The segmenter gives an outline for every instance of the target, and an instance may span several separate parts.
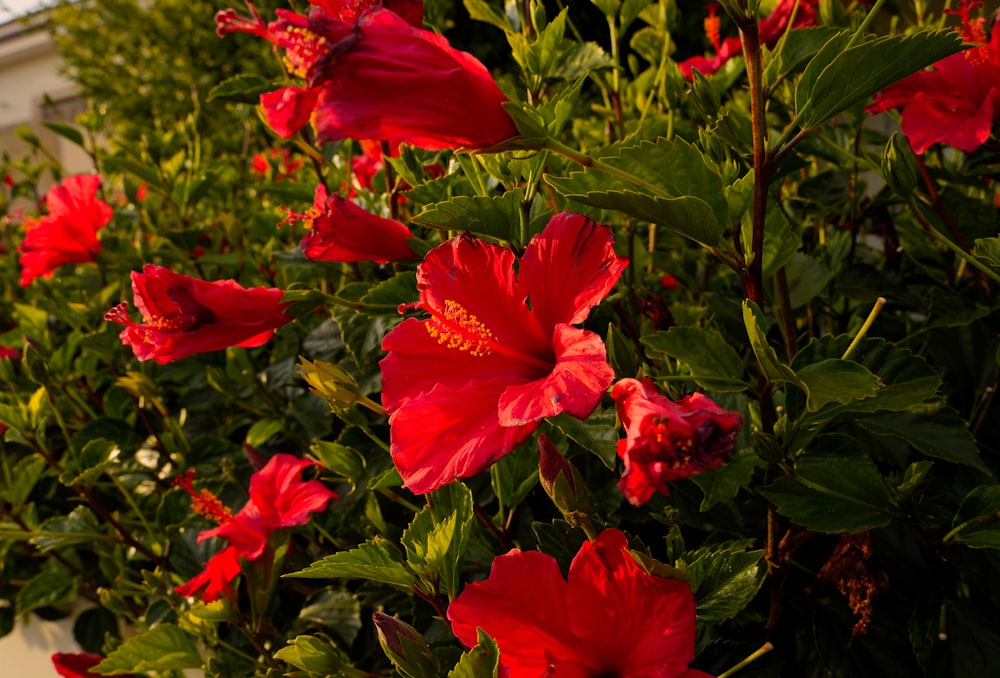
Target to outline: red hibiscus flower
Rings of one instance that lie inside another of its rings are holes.
[[[232,280],[209,282],[176,273],[164,267],[146,264],[142,272],[132,271],[132,285],[135,303],[142,315],[143,323],[135,323],[128,317],[126,301],[113,308],[105,315],[104,319],[126,325],[120,334],[121,340],[132,348],[137,358],[164,364],[196,353],[220,350],[231,346],[257,347],[269,340],[275,330],[292,319],[282,311],[287,305],[281,303],[282,290],[260,287],[245,289]]]
[[[709,15],[704,22],[707,35],[716,53],[710,57],[700,56],[691,57],[680,62],[678,65],[685,78],[692,79],[692,70],[697,70],[703,75],[710,75],[718,70],[732,58],[742,53],[742,43],[739,37],[729,37],[720,41],[720,22],[716,14],[716,6],[711,3],[708,7]],[[773,12],[759,22],[760,41],[769,48],[773,48],[786,30],[794,12],[793,28],[815,25],[818,0],[779,0]],[[798,10],[794,9],[798,1]]]
[[[470,54],[452,48],[443,37],[416,27],[395,12],[370,2],[325,2],[305,16],[284,10],[275,10],[279,19],[266,25],[250,4],[252,19],[240,18],[231,8],[216,15],[219,35],[236,31],[253,33],[284,49],[291,73],[305,80],[306,87],[288,87],[260,96],[269,125],[282,137],[291,137],[310,121],[320,142],[346,138],[390,140],[433,150],[460,147],[482,149],[518,135],[516,127],[501,105],[507,101],[484,66]]]
[[[230,545],[218,553],[207,563],[204,571],[175,590],[182,595],[191,595],[203,589],[202,598],[207,602],[217,599],[220,594],[231,595],[231,580],[240,573],[240,557],[252,562],[263,554],[269,537],[278,529],[307,524],[312,513],[324,510],[329,501],[339,496],[317,480],[302,481],[300,472],[316,463],[286,454],[276,454],[251,478],[248,501],[236,515],[228,516],[228,510],[213,496],[205,491],[197,493],[191,488],[191,476],[183,476],[176,481],[194,497],[192,508],[197,512],[221,522],[218,527],[202,532],[198,538],[199,542],[212,537],[223,537]]]
[[[398,221],[381,217],[365,210],[352,202],[337,195],[328,196],[325,186],[319,185],[316,189],[313,208],[306,215],[290,214],[289,220],[304,220],[310,230],[301,242],[300,247],[307,258],[320,261],[343,262],[373,261],[379,263],[411,259],[417,256],[406,242],[413,237],[408,227]]]
[[[64,678],[108,678],[104,675],[89,671],[105,659],[101,656],[88,653],[63,653],[59,652],[52,655],[51,659],[58,674]],[[119,678],[131,678],[131,674],[114,674]]]
[[[613,386],[612,396],[616,401],[619,416],[628,436],[618,442],[618,455],[625,460],[625,471],[619,483],[620,488],[630,503],[637,506],[645,504],[657,491],[669,495],[668,481],[685,478],[717,467],[734,447],[735,438],[742,426],[742,417],[738,413],[721,409],[710,399],[699,393],[686,396],[675,402],[659,393],[652,380],[622,379]]]
[[[967,152],[972,152],[989,139],[993,124],[1000,120],[1000,31],[995,26],[987,43],[983,17],[970,21],[970,11],[983,3],[963,0],[955,13],[962,18],[962,39],[977,46],[949,56],[935,63],[931,69],[912,74],[878,93],[867,111],[877,113],[894,108],[900,109],[903,133],[907,136],[915,153],[922,154],[933,144],[942,143]]]
[[[384,337],[383,348],[389,353],[382,361],[383,403],[390,415],[392,457],[407,487],[417,493],[429,492],[459,477],[469,477],[491,465],[523,441],[543,418],[566,412],[581,419],[589,416],[614,377],[600,336],[576,327],[612,288],[628,262],[614,253],[610,229],[578,214],[564,212],[552,218],[543,232],[531,240],[515,271],[515,255],[507,249],[465,235],[455,238],[429,252],[416,273],[421,300],[412,305],[428,312],[429,319],[407,319]]]
[[[22,272],[19,284],[26,286],[38,276],[50,277],[56,268],[66,264],[96,261],[101,245],[96,232],[110,221],[113,211],[109,205],[96,197],[101,178],[95,175],[76,175],[67,178],[48,192],[45,201],[49,213],[39,219],[25,219],[26,234],[23,242],[19,247]]]
[[[509,678],[590,678],[609,675],[618,678],[695,678],[708,676],[687,666],[694,657],[695,637],[695,598],[686,582],[649,575],[629,554],[626,536],[616,529],[606,529],[593,541],[584,544],[571,563],[567,581],[563,578],[556,560],[544,553],[514,550],[493,560],[490,576],[484,582],[469,584],[447,609],[454,634],[469,648],[476,644],[478,627],[493,637],[500,649],[500,662]]]

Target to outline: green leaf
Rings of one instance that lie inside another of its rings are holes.
[[[743,448],[733,454],[722,464],[717,468],[692,476],[691,480],[701,489],[704,495],[699,511],[706,512],[719,502],[727,501],[735,497],[741,488],[748,486],[755,469],[765,464],[752,448]]]
[[[97,482],[107,469],[115,465],[117,454],[120,450],[118,444],[112,441],[101,438],[97,438],[87,441],[80,454],[67,465],[60,477],[61,481],[68,485],[90,486]]]
[[[764,332],[759,323],[757,315],[759,311],[748,301],[743,301],[743,317],[752,349],[762,372],[768,380],[777,383],[790,383],[808,393],[807,387],[790,367],[779,360],[775,351],[768,343]]]
[[[263,445],[271,438],[285,429],[286,421],[281,419],[269,419],[258,420],[250,427],[246,434],[246,443],[252,447],[259,447]]]
[[[508,33],[513,32],[513,27],[502,8],[493,7],[490,3],[485,0],[463,0],[464,5],[469,14],[472,19],[490,24]]]
[[[838,359],[829,359],[804,366],[796,372],[799,379],[806,385],[808,394],[807,406],[809,411],[815,412],[830,402],[842,404],[856,400],[874,396],[881,384],[877,376],[873,374],[865,367],[853,361]]]
[[[248,74],[240,74],[221,82],[210,90],[207,98],[208,102],[219,100],[240,103],[257,104],[261,94],[277,89],[278,84],[259,76]]]
[[[383,538],[378,536],[353,549],[328,555],[302,570],[283,576],[301,578],[339,578],[362,579],[384,583],[409,590],[417,581],[415,575],[407,566],[397,547]]]
[[[717,392],[741,392],[749,386],[742,378],[744,374],[744,361],[724,338],[714,329],[685,326],[672,327],[667,332],[658,332],[651,336],[642,337],[641,342],[652,350],[669,356],[687,364],[696,383],[704,389]]]
[[[362,627],[361,616],[361,605],[358,596],[348,591],[327,587],[313,594],[301,609],[298,615],[298,622],[332,629],[348,647],[352,644]]]
[[[120,172],[133,174],[153,187],[163,188],[163,182],[156,168],[121,156],[112,156],[104,159],[105,170],[112,172]]]
[[[504,509],[511,509],[517,507],[538,482],[539,463],[534,438],[529,438],[529,442],[519,446],[490,467],[491,484],[499,502]]]
[[[794,309],[803,306],[821,293],[833,278],[835,274],[824,263],[804,253],[793,251],[790,257],[784,262],[789,296],[789,306]],[[798,238],[796,237],[794,246],[798,247]]]
[[[466,232],[507,242],[515,241],[520,227],[519,215],[523,193],[523,189],[516,189],[498,197],[468,196],[459,196],[446,202],[438,203],[412,218],[413,222],[430,228],[460,232]]]
[[[372,286],[369,292],[361,298],[361,303],[365,305],[361,312],[368,316],[386,315],[394,317],[398,316],[400,305],[410,304],[419,298],[416,281],[416,271],[403,271],[395,276]]]
[[[944,407],[932,413],[902,412],[881,414],[857,420],[857,425],[875,435],[891,436],[909,443],[912,447],[925,455],[974,468],[988,475],[992,475],[982,460],[973,435],[968,429],[966,422],[952,408]]]
[[[311,449],[326,469],[349,480],[356,486],[363,476],[366,466],[365,458],[353,449],[330,441],[317,441]]]
[[[1000,237],[989,237],[976,239],[972,254],[978,259],[985,263],[995,272],[1000,274]]]
[[[558,428],[561,432],[587,450],[596,454],[609,469],[614,469],[617,455],[618,434],[615,428],[615,408],[596,409],[586,420],[582,421],[565,413],[549,418],[550,422]]]
[[[78,581],[75,576],[65,571],[46,571],[38,574],[33,577],[17,591],[15,606],[17,616],[22,616],[33,610],[53,605],[73,603],[76,599],[78,590]]]
[[[44,521],[37,529],[31,541],[40,551],[44,552],[59,547],[82,543],[92,543],[106,538],[92,511],[87,506],[77,506],[67,515],[55,516]]]
[[[795,477],[786,476],[765,487],[758,488],[759,493],[775,505],[779,513],[788,517],[795,523],[814,531],[831,533],[858,532],[888,525],[891,520],[890,492],[876,466],[868,457],[830,456],[806,456],[795,463]]]
[[[601,162],[612,168],[612,172],[592,166],[564,177],[546,177],[546,181],[567,198],[598,207],[620,211],[635,217],[667,228],[709,247],[717,245],[721,238],[723,225],[728,221],[728,206],[721,177],[696,147],[678,138],[673,140],[660,137],[656,142],[644,141],[637,145],[619,149],[617,156],[600,158]],[[623,174],[637,178],[630,181]]]
[[[952,30],[942,30],[876,38],[845,49],[847,42],[842,34],[830,40],[810,63],[796,91],[796,107],[799,125],[804,129],[815,128],[836,114],[854,106],[881,89],[962,49],[962,42],[958,33]]]
[[[84,138],[82,132],[75,127],[61,122],[43,122],[44,126],[51,130],[60,136],[68,140],[77,146],[84,148]]]
[[[778,79],[795,71],[811,56],[819,50],[838,32],[834,29],[826,26],[813,26],[795,29],[788,32],[768,61],[764,73],[765,84],[769,86],[775,83]]]
[[[103,661],[91,670],[96,673],[106,675],[152,671],[168,671],[201,668],[203,662],[194,639],[176,625],[164,623],[129,639],[106,657]]]
[[[499,678],[499,650],[495,641],[481,629],[477,629],[478,637],[477,645],[463,655],[453,670],[448,673],[448,678]]]
[[[34,454],[24,458],[17,462],[11,472],[11,484],[4,489],[3,498],[16,510],[20,509],[28,499],[35,485],[48,465],[40,455]]]
[[[408,564],[425,582],[435,588],[439,579],[449,597],[457,595],[461,587],[460,566],[463,561],[474,517],[471,491],[461,482],[453,482],[431,494],[429,504],[417,514],[403,535],[402,542],[406,548]]]
[[[961,527],[956,536],[958,542],[973,548],[1000,548],[1000,485],[981,485],[969,492],[963,500],[952,522],[953,529]]]
[[[300,635],[288,641],[288,645],[277,651],[274,656],[278,659],[306,672],[310,678],[317,678],[329,676],[340,676],[343,669],[353,669],[349,656],[327,639],[309,635]]]
[[[685,554],[682,559],[687,563],[680,568],[690,577],[689,581],[697,603],[697,616],[700,621],[714,623],[730,619],[743,609],[756,594],[763,580],[766,570],[760,566],[764,550],[746,551],[748,542],[728,542],[723,544],[707,547]]]

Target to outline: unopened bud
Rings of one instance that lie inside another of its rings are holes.
[[[329,402],[334,410],[344,410],[356,403],[369,408],[378,413],[384,414],[384,410],[378,405],[362,394],[356,378],[338,365],[329,362],[319,361],[312,362],[300,357],[299,372],[310,386],[312,391]]]
[[[373,620],[377,630],[380,645],[399,673],[406,678],[421,678],[440,675],[440,663],[424,639],[413,627],[394,617],[376,611],[373,615]]]
[[[906,137],[895,131],[890,137],[881,157],[881,171],[889,187],[901,197],[908,198],[914,191],[918,184],[920,176],[916,158]]]
[[[583,527],[586,531],[593,521],[594,507],[591,494],[578,470],[566,459],[546,436],[542,435],[538,439],[539,467],[539,476],[542,486],[566,520],[576,527]]]

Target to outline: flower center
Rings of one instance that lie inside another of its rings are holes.
[[[308,80],[310,70],[329,50],[329,41],[324,37],[316,34],[306,28],[287,24],[283,29],[281,44],[287,49],[283,60],[290,73],[297,77]]]
[[[443,313],[431,312],[432,317],[425,325],[430,335],[447,348],[468,351],[475,356],[483,356],[491,354],[495,345],[494,333],[473,314],[469,312],[459,303],[453,300],[446,300]]]
[[[497,340],[493,332],[481,321],[458,302],[453,300],[445,300],[444,311],[428,308],[431,318],[424,324],[430,335],[437,339],[438,343],[452,349],[469,352],[476,357],[487,356],[495,352],[542,369],[547,373],[553,369],[553,363],[503,345]]]
[[[202,489],[197,492],[192,488],[195,470],[191,469],[174,478],[173,485],[183,488],[192,498],[192,510],[198,514],[222,524],[228,522],[232,517],[232,512],[213,493],[206,489]]]

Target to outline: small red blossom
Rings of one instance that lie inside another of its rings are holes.
[[[201,533],[198,542],[214,537],[223,537],[230,544],[208,562],[204,571],[175,590],[182,595],[190,595],[203,590],[202,597],[207,603],[217,599],[220,594],[229,596],[232,579],[240,573],[240,557],[252,562],[264,553],[268,539],[276,530],[307,524],[312,513],[324,510],[329,501],[339,496],[317,480],[302,481],[301,474],[304,469],[316,465],[313,461],[301,459],[287,454],[276,454],[251,478],[248,501],[239,512],[229,517],[227,511],[219,509],[218,500],[203,491],[195,493],[190,487],[190,476],[182,476],[177,482],[195,498],[195,510],[221,521],[219,526]]]
[[[351,201],[336,195],[328,195],[325,186],[320,185],[316,188],[314,205],[306,215],[290,214],[289,220],[303,220],[310,230],[300,243],[300,248],[308,259],[320,261],[343,262],[373,261],[379,263],[412,259],[417,256],[406,241],[414,237],[407,226],[398,221],[372,214]]]
[[[390,415],[392,457],[407,487],[417,493],[429,492],[459,477],[475,475],[511,451],[536,429],[541,419],[565,412],[582,419],[591,413],[614,377],[600,336],[577,327],[615,284],[628,261],[614,252],[610,228],[581,215],[565,212],[552,217],[544,231],[531,240],[515,271],[515,255],[507,249],[467,236],[456,237],[430,251],[416,271],[420,300],[411,306],[427,311],[428,319],[408,318],[386,335],[382,347],[389,353],[381,362],[383,377],[383,403]]]
[[[678,279],[672,274],[666,274],[660,277],[660,284],[664,287],[668,289],[674,289],[678,287],[680,283]]]
[[[677,401],[672,401],[657,390],[652,380],[622,379],[613,386],[612,395],[627,436],[618,442],[617,454],[625,461],[625,471],[619,483],[620,488],[628,501],[637,506],[644,504],[657,492],[669,495],[668,481],[684,478],[716,468],[733,449],[736,437],[742,426],[742,417],[738,413],[721,409],[709,398],[699,393],[686,396]]]
[[[264,153],[262,152],[254,155],[251,161],[250,169],[256,174],[258,179],[263,179],[267,174],[270,169],[270,165]]]
[[[616,528],[605,529],[594,541],[585,543],[573,560],[565,580],[555,559],[541,552],[513,550],[494,559],[489,577],[483,582],[469,584],[448,608],[447,615],[456,636],[469,648],[477,643],[477,627],[492,636],[498,645],[503,674],[509,678],[592,678],[602,676],[621,678],[709,678],[706,674],[688,667],[695,654],[695,599],[687,582],[650,575],[630,556],[626,536]]]
[[[993,125],[1000,120],[1000,29],[994,27],[987,42],[984,18],[970,19],[971,10],[982,6],[982,2],[961,0],[956,13],[962,20],[961,34],[964,40],[977,46],[949,56],[933,64],[931,69],[915,73],[880,91],[866,110],[874,114],[895,108],[900,110],[901,126],[915,153],[922,154],[935,143],[942,143],[967,152],[974,151],[989,139]]]
[[[256,174],[258,179],[264,179],[273,169],[275,181],[288,180],[293,178],[296,171],[304,164],[304,159],[292,157],[290,149],[284,148],[272,148],[266,153],[262,152],[255,154],[251,160],[251,170]]]
[[[145,201],[148,195],[148,186],[146,182],[142,182],[137,188],[135,192],[135,197],[136,201],[141,202]]]
[[[104,315],[106,319],[126,326],[119,335],[124,344],[131,346],[137,358],[164,364],[197,353],[221,350],[231,346],[256,348],[270,339],[276,329],[293,319],[283,312],[287,305],[281,302],[282,290],[260,287],[246,289],[231,279],[211,282],[176,273],[164,267],[146,264],[141,272],[133,271],[131,275],[135,303],[142,315],[143,323],[132,322],[127,313],[127,303],[123,302]]]
[[[20,356],[20,352],[16,349],[3,346],[0,346],[0,359],[16,359]]]
[[[685,77],[691,79],[693,70],[697,70],[703,75],[710,75],[720,69],[726,62],[742,53],[742,40],[737,37],[728,37],[720,40],[720,27],[714,2],[708,6],[709,15],[704,22],[707,37],[713,46],[715,54],[711,56],[694,56],[679,62],[678,66]],[[792,22],[792,28],[815,25],[818,0],[780,0],[771,14],[759,21],[758,27],[761,43],[772,49]]]
[[[432,150],[459,147],[482,149],[518,135],[516,127],[502,105],[506,99],[484,66],[470,54],[452,48],[443,37],[412,25],[413,13],[396,14],[391,7],[413,3],[337,2],[328,0],[313,8],[307,16],[284,10],[276,10],[277,20],[266,25],[250,4],[251,19],[240,17],[231,8],[216,15],[219,35],[237,31],[258,35],[284,50],[289,72],[305,81],[305,87],[291,86],[260,96],[268,123],[281,137],[289,138],[310,122],[320,142],[349,138],[399,141]]]
[[[8,188],[13,188],[15,184],[12,174],[8,172],[4,174],[3,181],[4,185]]]
[[[21,268],[20,284],[26,286],[38,276],[50,277],[55,270],[65,264],[90,262],[95,260],[102,247],[96,233],[112,219],[113,210],[108,204],[96,197],[101,178],[95,175],[76,175],[68,177],[48,192],[45,199],[49,213],[38,219],[26,219],[24,223],[26,232],[24,240],[19,247]]]
[[[99,674],[89,671],[103,661],[104,657],[89,653],[67,653],[57,652],[50,657],[57,673],[64,678],[109,678],[104,674]],[[112,678],[131,678],[132,674],[116,674]]]

